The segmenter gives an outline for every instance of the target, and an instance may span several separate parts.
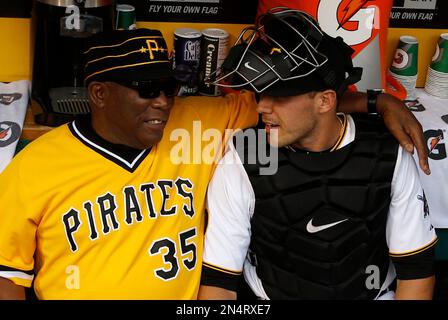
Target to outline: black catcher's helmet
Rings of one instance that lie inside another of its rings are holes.
[[[277,7],[260,16],[255,26],[243,30],[236,43],[231,49],[228,56],[219,70],[209,78],[216,79],[212,84],[225,87],[244,89],[275,96],[285,96],[298,95],[306,92],[332,89],[341,94],[349,85],[358,82],[361,76],[362,69],[353,67],[351,56],[353,51],[340,37],[332,38],[321,30],[317,22],[307,13],[297,10],[281,7]]]

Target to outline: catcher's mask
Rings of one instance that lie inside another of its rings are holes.
[[[277,7],[260,16],[255,26],[244,29],[219,70],[205,80],[215,85],[240,89],[245,89],[273,96],[289,96],[328,89],[333,89],[339,94],[343,93],[348,85],[355,83],[361,78],[362,69],[353,67],[351,56],[353,51],[340,37],[332,38],[323,32],[316,21],[305,12],[281,7]]]

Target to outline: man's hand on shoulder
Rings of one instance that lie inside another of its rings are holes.
[[[408,152],[413,153],[415,148],[418,154],[420,168],[429,176],[430,170],[428,162],[428,152],[423,133],[422,126],[411,112],[402,101],[389,94],[383,93],[377,96],[376,110],[383,117],[385,125],[391,133],[398,141],[403,148]],[[338,107],[338,111],[349,113],[358,112],[363,113],[368,112],[367,103],[367,94],[359,92],[346,92],[341,98]]]
[[[423,133],[423,128],[411,111],[409,111],[405,104],[401,101],[393,96],[388,94],[380,94],[378,97],[377,109],[384,119],[385,124],[389,130],[399,142],[404,149],[410,153],[414,153],[414,146],[418,154],[420,168],[428,175],[430,174],[430,170],[428,162],[428,152]]]

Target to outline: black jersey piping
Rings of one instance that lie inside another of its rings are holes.
[[[68,125],[68,126],[72,134],[85,145],[102,156],[113,162],[129,172],[134,172],[150,152],[151,148],[143,150],[137,155],[135,157],[131,162],[124,159],[124,158],[101,145],[96,142],[92,141],[83,135],[76,125],[75,120]]]

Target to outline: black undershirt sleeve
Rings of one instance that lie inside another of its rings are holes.
[[[407,256],[403,257],[392,257],[393,262],[397,273],[397,278],[400,280],[408,280],[419,279],[429,277],[435,274],[435,252],[434,245],[426,250],[421,252],[414,255]]]
[[[204,265],[202,268],[201,285],[213,286],[233,291],[237,291],[238,282],[241,276],[242,275],[234,275],[218,271],[208,267]]]

